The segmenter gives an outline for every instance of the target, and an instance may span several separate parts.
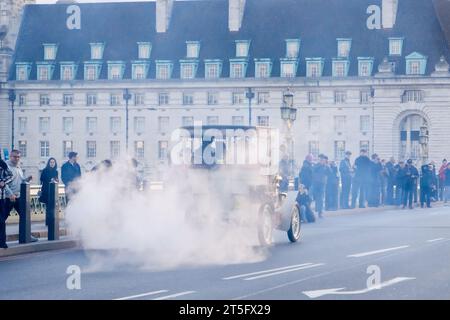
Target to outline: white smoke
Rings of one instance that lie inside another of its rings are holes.
[[[73,234],[80,238],[84,248],[92,253],[93,263],[102,268],[120,263],[150,269],[161,269],[185,266],[255,262],[265,258],[266,251],[258,246],[256,226],[258,215],[259,203],[253,203],[245,196],[251,183],[265,183],[262,176],[254,175],[251,170],[222,171],[193,170],[181,166],[169,169],[164,178],[164,189],[139,191],[135,188],[135,175],[129,161],[121,160],[111,168],[85,174],[78,184],[79,191],[71,200],[66,210],[66,220]],[[229,206],[233,202],[226,196],[232,193],[241,194],[238,208]],[[235,212],[230,220],[224,221],[224,212]]]

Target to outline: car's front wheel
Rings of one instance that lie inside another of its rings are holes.
[[[264,246],[270,246],[273,242],[273,232],[274,228],[273,223],[273,211],[272,207],[268,204],[264,204],[260,209],[258,223],[258,236],[260,244]]]
[[[301,221],[299,208],[295,204],[292,209],[291,216],[290,227],[288,231],[287,232],[288,237],[291,242],[296,242],[300,239],[301,233]]]

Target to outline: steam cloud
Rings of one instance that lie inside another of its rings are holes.
[[[135,188],[135,174],[129,162],[125,159],[118,162],[111,168],[85,174],[78,184],[79,191],[71,200],[66,210],[66,220],[73,234],[81,239],[82,244],[92,259],[92,263],[102,269],[118,264],[122,264],[149,269],[166,269],[181,266],[192,266],[214,264],[226,264],[261,261],[267,253],[258,246],[256,227],[259,204],[249,202],[244,195],[249,184],[263,178],[247,170],[236,172],[213,172],[221,178],[220,183],[210,177],[210,171],[192,170],[182,166],[168,169],[164,178],[164,189],[139,191]],[[226,195],[231,193],[240,193],[239,209],[230,207],[231,200]],[[224,221],[224,212],[235,212],[228,220]],[[97,254],[105,251],[109,254]]]

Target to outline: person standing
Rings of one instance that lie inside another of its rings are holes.
[[[41,189],[41,194],[39,198],[40,202],[45,204],[48,205],[49,190],[49,186],[51,182],[59,182],[59,177],[57,169],[57,163],[55,158],[50,158],[48,161],[46,166],[42,172],[40,177]]]
[[[431,163],[430,165],[426,164],[421,167],[420,190],[420,202],[421,208],[424,208],[425,202],[427,207],[427,208],[431,208],[431,200],[432,192],[436,186],[434,184],[433,173],[432,168],[433,170]]]
[[[444,203],[447,203],[450,199],[450,162],[448,165],[447,163],[447,168],[448,169],[444,170],[444,183],[443,181],[444,187]]]
[[[8,247],[6,241],[6,221],[9,215],[9,213],[6,201],[7,197],[7,194],[11,194],[8,184],[12,181],[13,177],[12,173],[9,169],[7,164],[0,158],[0,248],[7,249]]]
[[[329,167],[328,169],[327,158],[325,155],[319,155],[319,163],[316,164],[313,169],[312,182],[312,188],[314,197],[315,205],[315,209],[318,214],[319,218],[322,218],[324,199],[325,189],[327,181]]]
[[[380,162],[379,158],[377,154],[373,154],[371,158],[372,158],[370,169],[368,195],[368,207],[377,207],[380,205],[381,187],[381,175],[383,168]]]
[[[63,182],[65,186],[66,202],[68,203],[73,195],[74,195],[75,191],[73,184],[75,180],[81,178],[81,168],[77,162],[78,154],[75,152],[70,152],[68,155],[69,160],[62,166],[61,171],[61,177]]]
[[[352,180],[352,173],[353,173],[350,159],[352,154],[349,150],[345,154],[345,158],[340,162],[339,169],[341,177],[341,181],[342,187],[340,199],[340,209],[349,209],[349,202]]]
[[[444,199],[445,179],[445,170],[447,169],[448,163],[446,159],[443,159],[441,167],[440,167],[438,175],[439,175],[439,198],[442,202]]]
[[[20,208],[21,184],[30,182],[32,180],[32,176],[25,177],[22,169],[20,166],[21,151],[17,150],[12,150],[10,156],[10,160],[7,161],[7,165],[13,176],[13,180],[8,184],[10,191],[9,199],[6,200],[7,204],[7,208],[8,216],[13,209],[15,209],[19,215],[20,220],[25,217],[20,216],[21,212]],[[31,241],[35,242],[39,240],[31,235]]]
[[[414,188],[418,175],[418,170],[415,168],[411,159],[407,160],[407,164],[403,170],[402,176],[404,177],[404,187],[403,204],[403,208],[404,210],[408,204],[409,209],[413,209],[413,196]]]
[[[352,203],[351,208],[355,208],[357,199],[359,200],[359,208],[365,208],[365,204],[367,189],[367,183],[370,173],[371,161],[367,155],[367,150],[361,150],[360,155],[355,161],[354,168],[355,166],[355,176],[353,180],[352,191]]]
[[[327,178],[325,203],[325,210],[330,211],[335,211],[338,209],[339,185],[339,177],[337,165],[334,161],[331,161],[329,166]]]
[[[303,184],[306,189],[310,191],[311,191],[312,184],[313,180],[313,156],[311,155],[307,155],[303,163],[303,165],[300,171],[299,176],[299,184]]]
[[[385,168],[386,174],[387,185],[386,188],[386,205],[393,205],[395,204],[394,199],[394,187],[396,183],[396,168],[395,159],[392,157],[386,164]]]

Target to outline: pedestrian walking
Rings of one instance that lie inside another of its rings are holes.
[[[61,178],[65,186],[66,203],[70,202],[70,198],[74,195],[76,191],[74,186],[74,182],[81,177],[81,168],[77,162],[78,158],[78,154],[75,152],[69,152],[68,157],[68,162],[64,163],[61,169]]]
[[[340,198],[340,209],[349,209],[349,202],[352,180],[353,170],[351,165],[351,161],[350,159],[352,154],[349,150],[345,154],[345,158],[340,162],[339,169],[340,174],[341,178],[341,182],[342,186]]]
[[[7,164],[0,157],[0,248],[7,249],[8,247],[6,241],[6,221],[9,215],[9,212],[6,200],[8,195],[12,194],[9,188],[8,184],[12,181],[13,177],[12,173],[9,169]]]

